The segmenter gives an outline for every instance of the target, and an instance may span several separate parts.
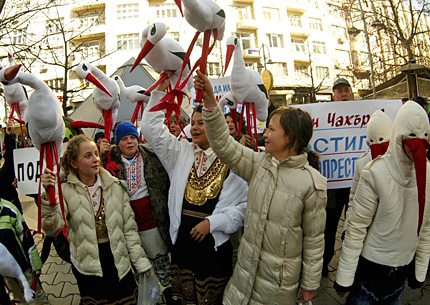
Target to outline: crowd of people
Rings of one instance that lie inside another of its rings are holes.
[[[148,111],[163,101],[173,73],[166,71],[161,74],[164,79],[152,94],[143,114],[141,131],[146,143],[141,143],[138,129],[131,122],[121,122],[116,126],[112,143],[105,139],[103,133],[97,133],[93,139],[85,135],[67,134],[67,147],[61,160],[61,182],[65,218],[59,205],[50,205],[48,189],[55,186],[57,173],[46,168],[40,178],[44,191],[41,196],[42,229],[51,239],[68,227],[64,241],[83,304],[136,304],[138,296],[136,279],[143,273],[157,275],[166,304],[304,304],[314,299],[322,277],[328,275],[339,220],[344,210],[346,216],[343,245],[334,287],[340,297],[349,292],[346,304],[399,304],[407,282],[413,289],[421,286],[425,280],[430,256],[430,200],[426,196],[429,185],[425,174],[429,167],[426,157],[430,132],[428,115],[418,100],[405,102],[393,123],[382,111],[373,113],[367,127],[367,142],[371,151],[358,158],[352,188],[327,190],[327,179],[319,173],[318,155],[309,144],[313,134],[313,122],[309,113],[297,107],[280,107],[270,113],[264,133],[264,147],[260,147],[253,136],[246,134],[246,127],[237,125],[217,104],[210,80],[198,70],[194,78],[195,90],[203,90],[203,104],[194,109],[189,122],[183,117],[172,116],[168,125],[163,111]],[[49,304],[38,279],[42,263],[32,238],[24,233],[27,229],[16,189],[12,152],[16,144],[12,119],[6,128],[4,165],[1,169],[0,241],[14,257],[19,257],[18,264],[36,294],[32,295],[10,276],[0,277],[0,301],[6,305],[10,297],[24,305],[33,300],[38,304]],[[341,77],[333,85],[333,101],[346,101],[355,99],[349,82]],[[112,174],[104,168],[108,154],[118,169]]]

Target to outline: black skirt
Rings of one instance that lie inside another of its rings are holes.
[[[175,244],[172,249],[171,257],[172,267],[172,295],[178,297],[185,299],[186,304],[222,304],[222,299],[224,290],[232,274],[232,246],[229,240],[216,249],[212,234],[208,234],[203,241],[199,242],[192,240],[190,233],[191,229],[203,219],[198,219],[182,215],[182,220],[177,239]]]
[[[101,266],[102,267],[103,277],[86,275],[82,274],[72,265],[72,270],[77,281],[77,283],[81,297],[81,304],[104,304],[102,305],[113,304],[117,305],[126,304],[137,304],[138,289],[132,271],[128,272],[126,276],[123,279],[119,280],[118,273],[114,263],[113,255],[110,246],[110,242],[99,244],[99,251]]]

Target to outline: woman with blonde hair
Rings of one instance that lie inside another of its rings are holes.
[[[204,90],[203,97],[204,104],[203,117],[208,139],[214,152],[232,171],[249,183],[248,202],[244,225],[244,232],[239,249],[237,262],[233,274],[224,292],[223,305],[254,304],[296,304],[298,291],[300,287],[300,301],[304,303],[310,301],[315,295],[320,283],[323,262],[326,192],[326,180],[310,163],[317,165],[316,155],[310,151],[308,144],[312,136],[313,125],[311,116],[306,112],[298,108],[286,107],[279,108],[271,113],[268,129],[264,134],[265,140],[265,152],[255,152],[243,146],[230,137],[221,108],[217,105],[209,79],[198,71],[195,77],[195,90]]]
[[[81,297],[81,304],[135,304],[137,300],[137,287],[132,270],[132,264],[138,273],[149,272],[151,265],[141,246],[136,224],[124,183],[113,176],[100,166],[99,152],[93,139],[85,135],[78,135],[71,139],[63,156],[61,163],[65,176],[61,184],[63,192],[66,218],[70,243],[70,254],[72,265],[72,270],[76,278]],[[65,226],[58,206],[50,206],[47,191],[42,194],[42,228],[47,235],[54,236],[57,231]],[[46,168],[41,178],[44,189],[55,185],[55,173]]]

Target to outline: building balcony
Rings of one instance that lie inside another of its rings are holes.
[[[352,69],[352,65],[350,63],[342,62],[336,62],[335,60],[334,65],[334,69],[346,70],[350,70]]]
[[[73,40],[77,41],[82,40],[96,40],[103,39],[105,38],[106,30],[106,25],[104,24],[100,24],[102,25],[92,26],[90,27],[84,32],[80,35],[76,36]],[[78,27],[83,29],[83,26]]]
[[[77,12],[75,13],[80,13],[88,11],[101,11],[105,9],[105,1],[107,0],[82,0],[84,1],[79,1],[75,3],[72,9],[72,11]]]
[[[309,55],[307,52],[302,52],[292,51],[291,54],[292,58],[295,62],[299,62],[308,63],[310,62]]]
[[[310,29],[302,27],[292,26],[289,27],[291,37],[305,38],[303,39],[305,39],[311,35],[310,30]]]
[[[257,20],[251,19],[244,19],[237,22],[237,29],[240,30],[255,30],[259,29]]]
[[[309,8],[307,4],[305,4],[303,0],[288,0],[286,4],[287,10],[289,12],[294,12],[303,13],[309,10]]]

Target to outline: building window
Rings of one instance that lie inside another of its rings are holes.
[[[246,49],[250,49],[252,48],[251,39],[251,34],[245,33],[236,33],[236,36],[241,39],[240,40],[242,45],[242,49],[244,50]]]
[[[269,46],[275,48],[284,48],[283,34],[267,34],[267,37],[269,41]]]
[[[20,44],[24,43],[24,30],[20,29],[22,30],[17,30],[12,32],[11,35],[11,42],[14,46],[16,44]]]
[[[179,32],[168,32],[167,34],[169,35],[171,39],[176,40],[178,42],[179,42],[179,38],[180,36]]]
[[[361,64],[364,65],[370,65],[369,54],[365,52],[361,52],[360,57],[361,55]]]
[[[89,15],[84,15],[81,17],[80,18],[80,22],[82,27],[89,28],[92,26],[98,26],[99,24],[99,15],[97,14],[87,14]]]
[[[293,39],[295,38],[291,39],[292,47],[292,51],[295,52],[299,52],[304,53],[305,51],[305,47],[304,40],[302,39]]]
[[[319,42],[313,41],[313,53],[318,54],[327,54],[326,51],[326,44],[323,42]]]
[[[275,8],[271,8],[263,7],[263,16],[264,20],[278,22],[280,21],[279,13],[279,9]]]
[[[287,63],[273,63],[271,64],[270,65],[270,71],[274,74],[272,75],[281,76],[288,76],[288,74]]]
[[[296,14],[288,14],[288,17],[290,21],[290,25],[293,27],[302,27],[301,18],[301,16]]]
[[[335,17],[342,18],[343,18],[343,12],[341,7],[334,5],[328,4],[328,10],[329,14]]]
[[[63,78],[55,78],[57,79],[46,80],[45,82],[48,86],[49,87],[56,93],[62,93],[63,83],[64,83]]]
[[[219,76],[220,74],[220,64],[217,62],[209,62],[207,63],[207,67],[208,75],[211,76]]]
[[[117,5],[117,19],[119,20],[134,19],[139,17],[139,13],[138,4],[136,3],[133,4]]]
[[[301,64],[295,64],[295,77],[299,79],[308,78],[309,76],[308,70],[308,66]]]
[[[334,25],[332,25],[331,28],[331,32],[333,37],[337,39],[341,38],[342,39],[347,39],[346,30],[345,28],[340,26]]]
[[[47,25],[47,34],[50,35],[57,34],[61,32],[62,30],[62,22],[64,21],[62,17],[61,19],[51,20],[48,21],[46,27]]]
[[[356,51],[352,51],[352,62],[354,66],[357,66],[359,64],[358,57],[358,52]]]
[[[155,5],[156,15],[157,18],[165,19],[166,18],[170,19],[171,18],[176,18],[179,16],[177,4],[163,4],[161,5]]]
[[[122,51],[139,49],[140,47],[139,40],[139,36],[136,32],[136,34],[132,34],[118,35],[117,38],[117,48]]]
[[[335,55],[336,57],[335,62],[338,63],[349,65],[351,63],[350,60],[350,52],[345,50],[335,50]]]
[[[248,20],[253,19],[252,10],[251,6],[232,6],[232,9],[235,10],[236,14],[238,20]]]
[[[329,78],[329,68],[327,67],[320,66],[316,66],[315,69],[315,77],[318,79],[322,79]]]
[[[101,57],[100,48],[100,44],[98,41],[95,41],[91,42],[85,43],[84,47],[84,54],[86,57],[93,58],[97,58],[97,59]]]
[[[323,31],[323,29],[321,19],[315,18],[309,18],[310,29],[318,31]]]
[[[318,9],[320,8],[319,1],[317,0],[307,0],[309,6],[313,8]]]

